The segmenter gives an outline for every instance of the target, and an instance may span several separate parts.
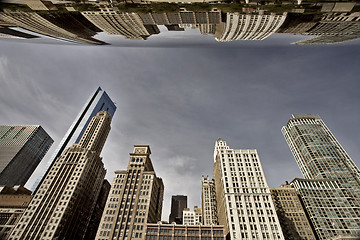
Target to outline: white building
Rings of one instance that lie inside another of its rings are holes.
[[[192,212],[189,208],[185,208],[183,211],[183,225],[201,225],[202,223],[202,215],[201,208],[199,208],[196,206],[194,206],[194,210]]]
[[[202,223],[205,225],[210,225],[217,224],[216,200],[215,187],[215,181],[206,177],[202,176],[202,193],[201,197],[202,211]]]
[[[249,239],[255,239],[259,240],[266,239],[284,239],[284,238],[267,183],[261,166],[259,157],[256,150],[230,149],[224,140],[218,139],[215,144],[214,157],[214,176],[217,205],[218,221],[220,225],[224,225],[232,240]]]
[[[287,13],[279,15],[273,14],[250,14],[230,13],[226,13],[226,23],[220,24],[216,31],[215,39],[220,42],[224,42],[238,40],[263,40],[265,39],[277,31],[286,19]]]

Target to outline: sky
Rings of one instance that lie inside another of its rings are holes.
[[[0,41],[0,124],[40,124],[48,133],[56,141],[26,185],[30,189],[36,178],[41,174],[48,159],[88,98],[100,86],[108,93],[117,106],[109,136],[101,154],[107,170],[106,177],[111,183],[115,170],[126,169],[134,144],[148,144],[152,152],[151,157],[157,176],[163,178],[165,189],[162,220],[168,220],[171,195],[188,195],[188,207],[201,206],[201,175],[212,177],[214,143],[220,136],[232,149],[257,149],[269,187],[276,187],[285,182],[302,176],[280,130],[292,114],[319,114],[356,164],[360,164],[359,94],[360,84],[360,42],[328,46],[299,46],[288,44],[292,41],[273,36],[264,43],[241,43],[235,47],[213,46],[178,48],[89,46],[21,43],[12,41]]]

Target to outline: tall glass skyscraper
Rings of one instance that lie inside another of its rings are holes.
[[[46,169],[43,174],[35,183],[31,189],[36,192],[38,187],[42,181],[42,177],[46,175],[56,158],[60,156],[66,148],[70,146],[70,144],[74,143],[78,143],[86,128],[91,120],[99,111],[103,110],[107,111],[112,118],[116,110],[116,105],[110,98],[107,93],[99,87],[94,94],[90,96],[90,97],[81,110],[68,130],[50,159],[47,164]]]
[[[45,155],[52,144],[53,140],[40,125],[0,125],[0,185],[6,185],[11,187],[17,185],[24,185]]]
[[[292,115],[286,126],[282,127],[282,132],[296,160],[305,179],[295,179],[292,184],[300,195],[317,234],[320,239],[328,239],[342,235],[360,235],[360,171],[346,152],[322,120],[318,115]]]

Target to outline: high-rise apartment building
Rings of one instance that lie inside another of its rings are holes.
[[[179,224],[182,224],[183,215],[183,211],[186,207],[187,209],[187,196],[181,195],[173,195],[171,201],[171,211],[169,217],[169,223],[171,223],[175,222]]]
[[[48,240],[53,239],[83,239],[88,224],[102,186],[106,171],[100,154],[110,130],[111,117],[109,113],[105,111],[101,111],[95,116],[94,116],[83,134],[79,142],[74,144],[59,157],[55,161],[49,171],[45,176],[38,190],[24,213],[12,232],[9,240],[36,239]]]
[[[278,188],[270,188],[271,193],[275,207],[282,229],[284,236],[286,240],[300,240],[304,239],[311,240],[316,240],[314,233],[304,210],[301,202],[295,190],[289,183],[283,184]]]
[[[115,104],[110,98],[106,92],[99,87],[89,98],[81,110],[68,130],[51,157],[46,165],[46,169],[41,177],[37,179],[35,183],[32,188],[33,192],[36,192],[38,187],[46,174],[50,169],[54,162],[63,152],[67,148],[73,143],[78,143],[91,120],[99,111],[106,110],[112,118],[116,110]]]
[[[257,150],[241,149],[230,149],[224,140],[218,139],[215,144],[214,157],[214,174],[218,220],[219,224],[224,225],[227,233],[229,233],[232,240],[247,239],[284,239],[284,238],[267,183],[260,162]]]
[[[145,230],[146,223],[155,223],[161,220],[162,205],[164,188],[162,179],[156,176],[150,157],[151,152],[149,145],[135,145],[133,153],[130,153],[130,158],[127,170],[115,171],[115,175],[96,236],[96,240],[131,239],[144,239],[146,228]]]
[[[295,179],[292,183],[301,198],[319,239],[329,239],[341,235],[360,235],[360,171],[322,120],[318,115],[292,115],[286,126],[282,127],[282,132],[297,162],[302,173],[306,179]]]
[[[202,218],[202,222],[204,225],[208,225],[217,224],[217,218],[216,203],[215,184],[214,180],[203,176],[202,179],[202,189],[201,200]]]
[[[31,126],[10,125],[8,126],[0,126],[0,185],[14,186],[17,185],[24,185],[45,155],[52,144],[53,140],[45,131],[42,127],[37,125]]]

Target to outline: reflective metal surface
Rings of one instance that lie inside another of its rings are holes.
[[[22,1],[9,1],[1,3],[0,22],[0,38],[5,39],[11,38],[22,41],[50,43],[128,46],[217,46],[222,45],[233,46],[240,45],[247,41],[264,41],[272,44],[278,41],[303,45],[330,44],[336,44],[359,39],[360,35],[360,2],[332,2],[294,1],[257,1],[249,0],[237,2],[223,2],[199,1],[184,2],[136,1],[118,2],[114,1],[104,2],[87,1],[83,3],[67,1],[24,0]]]

